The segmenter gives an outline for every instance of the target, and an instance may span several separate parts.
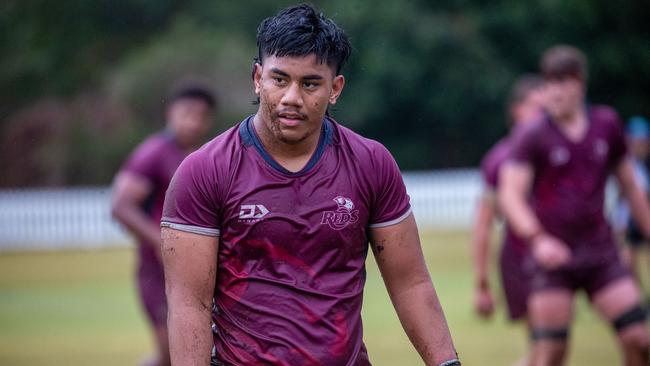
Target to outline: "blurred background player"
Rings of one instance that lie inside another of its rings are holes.
[[[507,157],[510,149],[510,136],[506,136],[487,152],[481,163],[481,172],[484,189],[477,208],[473,231],[473,251],[475,278],[475,287],[474,304],[475,310],[481,317],[490,317],[494,311],[495,303],[489,282],[490,276],[490,242],[493,222],[499,214],[497,206],[496,193],[499,182],[499,174],[500,168]],[[503,241],[499,259],[502,287],[504,292],[509,318],[513,320],[525,319],[528,291],[528,272],[523,269],[524,258],[528,251],[527,245],[514,235],[506,225],[504,232]],[[510,127],[514,129],[528,122],[542,119],[543,109],[543,80],[538,75],[528,74],[518,78],[512,86],[507,105],[507,111]]]
[[[545,106],[549,116],[543,120],[523,127],[515,134],[510,158],[503,168],[499,197],[501,208],[515,232],[530,245],[535,270],[528,302],[528,311],[534,344],[532,365],[562,365],[565,359],[567,340],[576,290],[584,289],[596,310],[614,326],[624,354],[626,365],[649,365],[648,349],[650,342],[645,324],[646,313],[642,310],[638,285],[620,258],[618,249],[604,213],[604,189],[609,174],[614,173],[623,194],[631,205],[632,212],[647,238],[650,231],[650,212],[645,195],[636,182],[633,163],[628,157],[624,133],[616,112],[609,107],[585,105],[587,73],[587,62],[582,52],[572,46],[555,46],[543,54],[540,64],[545,81]]]
[[[199,147],[210,128],[215,108],[215,97],[208,89],[197,85],[187,85],[175,91],[170,98],[166,113],[166,129],[150,136],[135,149],[116,176],[113,183],[112,214],[120,222],[138,239],[138,256],[137,285],[143,306],[154,331],[157,347],[157,354],[154,360],[148,361],[148,365],[170,365],[166,324],[167,306],[160,249],[160,229],[159,225],[166,191],[173,174],[186,156]]]
[[[648,272],[641,267],[646,265],[650,270],[650,253],[648,250],[647,241],[636,222],[630,215],[629,203],[620,196],[614,215],[613,225],[621,241],[626,244],[624,247],[624,258],[628,261],[642,288],[644,284],[648,285],[647,280],[644,281],[643,274]],[[629,119],[626,130],[627,140],[634,166],[636,181],[646,194],[650,193],[650,176],[648,172],[647,162],[650,156],[650,125],[646,119],[640,116],[634,116]],[[648,299],[646,305],[650,311],[650,299]],[[650,294],[645,296],[650,298]],[[645,256],[645,263],[643,259]]]

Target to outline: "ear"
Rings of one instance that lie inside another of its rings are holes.
[[[254,83],[255,93],[255,94],[259,95],[261,88],[262,67],[262,65],[261,64],[256,62],[253,67],[253,71],[252,75]]]
[[[344,87],[345,83],[345,79],[343,75],[338,75],[333,79],[332,90],[332,91],[329,98],[329,103],[333,105],[334,104],[336,104],[337,100],[341,93]]]

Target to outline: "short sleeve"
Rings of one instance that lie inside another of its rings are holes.
[[[524,126],[514,130],[511,142],[511,148],[507,160],[514,162],[535,165],[537,160],[537,157],[539,136],[536,136],[534,128],[527,128],[530,126]]]
[[[610,135],[611,136],[610,147],[610,159],[612,166],[616,166],[628,153],[628,149],[626,140],[625,135],[621,121],[616,113],[617,112],[612,111],[611,121],[612,127],[611,126],[612,131]]]
[[[374,189],[375,190],[373,206],[370,215],[370,223],[369,227],[373,228],[391,226],[400,222],[407,218],[411,212],[410,200],[399,169],[397,164],[386,148],[379,144],[379,148],[373,153],[377,168]]]
[[[127,172],[146,178],[151,182],[155,182],[158,178],[159,161],[160,161],[155,141],[150,139],[139,145],[127,159],[120,171]]]
[[[483,183],[485,187],[492,190],[496,189],[498,182],[498,165],[493,162],[491,158],[491,152],[488,153],[483,159],[480,166],[480,172]]]
[[[189,155],[181,164],[174,175],[167,190],[161,222],[161,226],[202,235],[213,236],[219,236],[220,232],[219,214],[221,206],[217,196],[218,184],[214,164],[203,149]]]

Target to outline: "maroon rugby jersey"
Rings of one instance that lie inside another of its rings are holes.
[[[361,310],[365,275],[365,261],[368,249],[368,228],[392,225],[405,219],[412,211],[398,167],[389,152],[379,143],[362,137],[330,119],[325,118],[317,150],[302,171],[291,173],[278,164],[264,149],[255,132],[250,116],[237,126],[220,135],[185,160],[174,177],[167,194],[162,225],[199,234],[220,236],[217,282],[214,295],[215,309],[213,316],[217,331],[214,340],[218,361],[228,365],[368,365],[369,361],[362,338]]]
[[[146,179],[151,184],[151,192],[143,204],[142,208],[157,224],[160,220],[162,215],[165,194],[174,173],[186,155],[185,151],[176,143],[172,134],[167,131],[162,131],[151,136],[144,141],[133,151],[124,164],[120,171],[130,172]],[[138,246],[141,264],[161,264],[152,247],[149,243],[142,243]]]
[[[604,198],[607,179],[627,153],[625,137],[619,117],[613,109],[605,106],[587,106],[588,128],[584,137],[576,142],[569,140],[549,117],[518,129],[513,137],[511,155],[512,159],[530,164],[535,172],[532,191],[532,205],[536,215],[545,229],[568,244],[573,252],[572,265],[597,262],[616,257],[616,249],[608,223],[605,216]]]

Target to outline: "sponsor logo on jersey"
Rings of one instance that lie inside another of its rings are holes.
[[[326,224],[335,230],[340,230],[348,226],[348,225],[356,223],[359,219],[359,210],[354,210],[354,204],[348,197],[338,196],[332,200],[337,204],[338,207],[336,211],[327,211],[323,212],[321,224]]]
[[[567,163],[570,159],[570,152],[566,147],[562,146],[558,146],[553,148],[550,152],[549,158],[551,165],[555,166],[559,166]]]
[[[594,152],[596,157],[600,160],[604,160],[607,156],[609,152],[609,146],[607,142],[605,140],[601,139],[597,139],[594,144]]]
[[[240,221],[244,220],[249,221],[253,220],[256,221],[260,220],[266,216],[270,212],[264,205],[258,204],[249,204],[247,205],[241,205],[239,216]]]

